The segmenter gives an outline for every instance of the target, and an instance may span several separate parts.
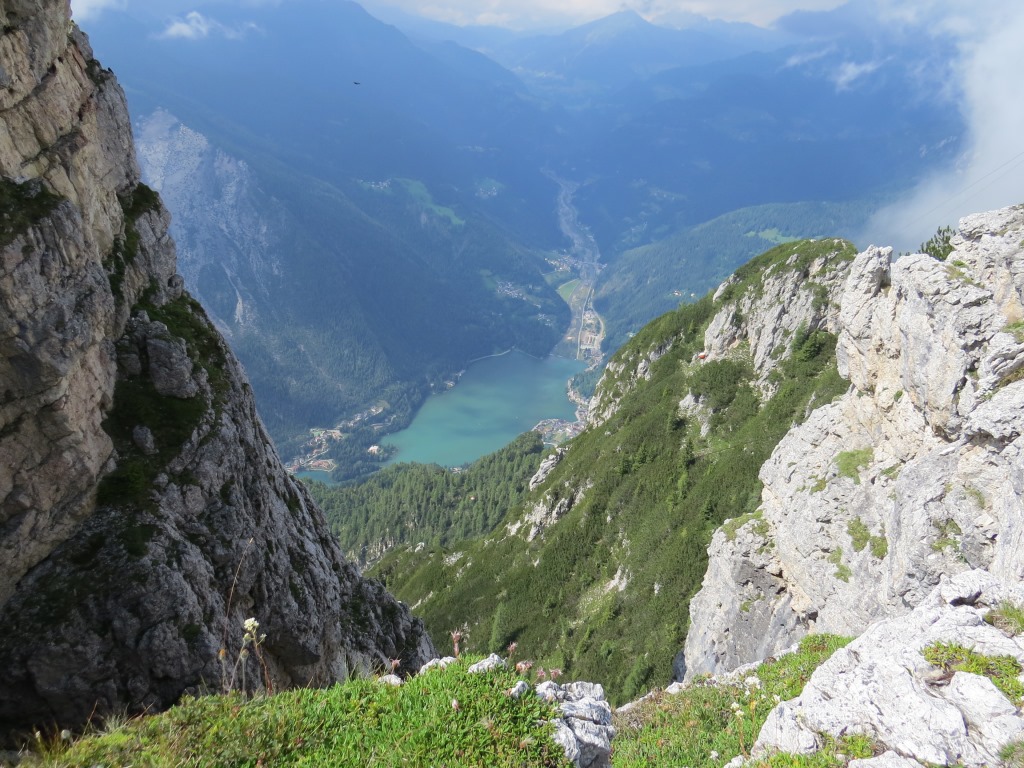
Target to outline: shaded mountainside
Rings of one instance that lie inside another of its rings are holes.
[[[591,425],[532,480],[527,498],[489,535],[461,542],[406,545],[394,549],[370,570],[418,611],[436,638],[465,622],[474,648],[499,649],[514,640],[527,653],[576,677],[600,677],[613,700],[623,700],[671,678],[687,627],[686,605],[703,578],[707,561],[705,550],[713,531],[727,519],[755,512],[762,490],[756,473],[790,426],[847,389],[835,366],[836,299],[855,249],[843,240],[822,240],[782,245],[749,263],[715,294],[653,321],[611,360],[592,403]]]
[[[312,426],[330,426],[378,403],[385,406],[378,420],[392,430],[406,425],[423,398],[475,358],[514,347],[542,357],[552,349],[568,321],[569,309],[542,275],[553,270],[540,251],[523,246],[507,229],[467,205],[450,206],[432,197],[438,190],[415,178],[328,181],[306,175],[253,150],[228,155],[209,138],[159,110],[139,120],[140,154],[144,175],[175,213],[173,229],[185,282],[232,344],[249,373],[264,418],[282,453],[290,456]],[[342,457],[342,471],[354,475],[379,466],[365,450],[380,434],[367,429],[366,439],[349,438],[355,449]]]
[[[66,2],[1,0],[0,103],[5,129],[0,139],[0,339],[4,393],[0,413],[0,556],[4,563],[0,586],[0,734],[39,723],[80,723],[91,715],[166,707],[186,691],[219,681],[218,649],[237,653],[243,619],[256,616],[266,631],[267,671],[275,686],[328,682],[397,658],[412,670],[434,652],[421,624],[376,583],[363,580],[344,559],[318,508],[283,469],[257,415],[250,388],[236,361],[197,303],[184,293],[159,196],[140,183],[124,96],[112,75],[93,58],[87,39],[69,20]]]

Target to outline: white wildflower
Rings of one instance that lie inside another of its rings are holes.
[[[243,626],[246,632],[247,633],[255,636],[259,628],[259,623],[256,618],[250,617],[243,622]]]

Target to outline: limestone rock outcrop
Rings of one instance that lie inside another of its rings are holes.
[[[1024,715],[986,676],[961,671],[945,670],[928,662],[920,651],[939,643],[959,645],[989,657],[1007,656],[1024,664],[1024,643],[1020,636],[1011,637],[985,621],[987,613],[1005,603],[1024,605],[1024,587],[1004,584],[985,571],[976,570],[957,575],[936,587],[910,614],[879,621],[816,670],[798,698],[780,704],[769,714],[753,750],[755,758],[776,751],[801,754],[812,753],[823,747],[823,738],[855,734],[867,735],[887,755],[860,763],[865,766],[904,765],[961,765],[973,768],[1003,764],[998,754],[1006,744],[1024,738]]]
[[[876,620],[905,614],[921,603],[942,578],[979,567],[1008,582],[1024,577],[1024,462],[1021,435],[1024,430],[1024,325],[1024,206],[963,218],[945,262],[918,253],[892,261],[890,249],[871,248],[856,257],[840,297],[838,357],[840,372],[853,386],[842,398],[814,412],[782,440],[759,473],[764,485],[759,513],[744,525],[716,532],[709,549],[710,563],[702,588],[690,604],[691,622],[685,649],[687,675],[722,671],[761,659],[792,644],[811,629],[855,636]]]
[[[220,685],[219,651],[237,655],[244,618],[257,617],[266,635],[267,674],[273,685],[323,684],[396,658],[411,671],[434,653],[422,626],[403,606],[345,562],[319,510],[283,468],[261,424],[241,368],[199,306],[184,293],[160,198],[140,183],[124,96],[112,74],[95,61],[85,36],[70,22],[66,0],[0,1],[0,258],[0,562],[0,735],[38,723],[80,724],[92,713],[166,707],[186,691]]]

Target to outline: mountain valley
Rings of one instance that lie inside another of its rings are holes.
[[[952,31],[855,23],[870,2],[781,17],[771,30],[715,21],[667,31],[626,12],[555,35],[463,28],[385,25],[352,2],[220,3],[168,20],[159,3],[103,10],[93,46],[62,0],[0,0],[0,540],[0,765],[205,765],[788,766],[882,768],[1019,766],[1024,746],[1024,204],[967,215],[907,253],[853,242],[877,207],[971,146],[963,114],[932,87],[952,71]],[[478,358],[537,361],[555,350],[573,370],[578,423],[522,433],[501,449],[461,466],[394,463],[386,440]],[[285,465],[311,436],[338,484],[301,482]]]

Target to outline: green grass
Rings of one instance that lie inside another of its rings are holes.
[[[836,570],[833,575],[836,578],[844,582],[848,582],[852,574],[851,570],[842,560],[843,552],[842,548],[838,547],[831,552],[827,559],[829,563],[836,566]]]
[[[568,766],[561,748],[552,740],[554,708],[530,694],[514,700],[505,693],[520,677],[508,669],[486,674],[469,674],[467,668],[472,659],[464,659],[445,670],[432,670],[395,688],[370,679],[354,679],[327,689],[304,688],[247,700],[239,694],[187,698],[166,713],[125,722],[109,732],[79,739],[64,754],[44,760],[41,765],[68,768],[102,765],[167,767],[318,766]]]
[[[985,618],[987,622],[1012,636],[1024,634],[1024,608],[1008,601],[1003,601],[1000,605],[989,611]]]
[[[1004,745],[999,752],[999,757],[1003,765],[1007,768],[1024,768],[1024,740],[1014,740]]]
[[[1023,669],[1017,660],[1008,655],[992,656],[981,654],[956,643],[935,642],[922,650],[922,654],[929,663],[948,671],[960,671],[986,676],[1014,705],[1019,705],[1024,699],[1024,684],[1018,678]]]
[[[860,469],[870,464],[873,460],[873,449],[869,447],[864,449],[845,451],[839,453],[836,460],[839,475],[853,479],[855,484],[860,484]]]
[[[401,184],[413,200],[425,209],[442,219],[446,219],[452,226],[461,227],[465,226],[465,220],[459,217],[452,208],[438,205],[434,202],[428,189],[422,181],[408,178],[396,178],[395,181]]]
[[[568,303],[572,294],[576,289],[580,282],[580,279],[574,279],[559,286],[557,290],[562,299]]]
[[[848,523],[847,530],[848,534],[851,538],[854,551],[859,552],[863,550],[868,544],[870,540],[870,531],[860,518],[858,517]]]
[[[751,521],[756,521],[752,529],[752,531],[763,538],[767,537],[770,529],[768,523],[763,520],[761,509],[756,511],[728,520],[721,526],[727,540],[731,541],[735,540],[738,530]]]
[[[871,534],[865,523],[859,517],[850,521],[847,526],[847,532],[851,539],[854,551],[859,552],[870,546],[871,555],[879,559],[884,558],[888,551],[888,544],[883,531],[881,535],[876,536]]]
[[[613,722],[617,730],[613,760],[613,768],[639,768],[652,765],[718,768],[737,755],[748,754],[767,716],[778,700],[792,699],[799,694],[815,669],[838,649],[846,645],[851,639],[827,635],[811,635],[804,638],[798,651],[764,663],[755,671],[758,685],[695,683],[674,696],[659,692],[627,712],[615,715]],[[843,764],[833,756],[844,743],[832,744],[807,763],[763,762],[758,765],[838,766]],[[860,756],[868,756],[861,745],[857,750]]]

